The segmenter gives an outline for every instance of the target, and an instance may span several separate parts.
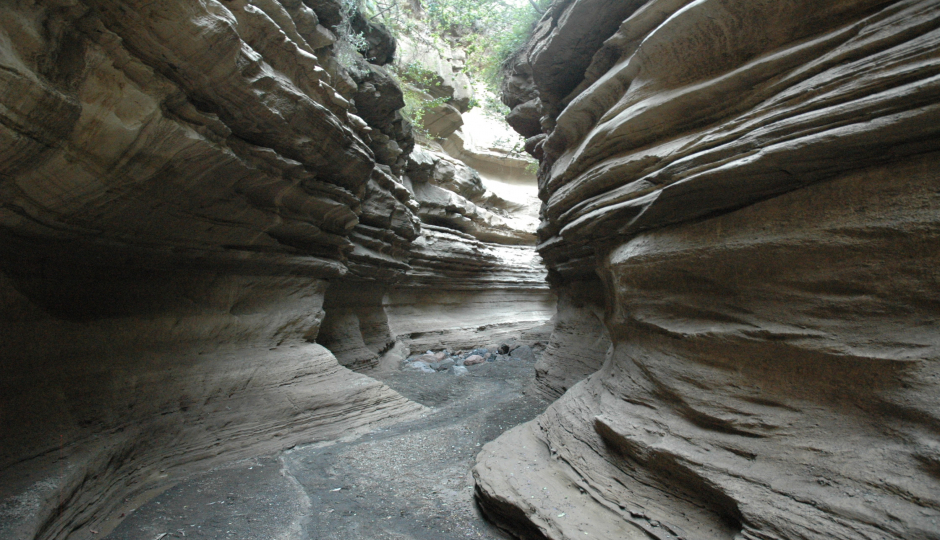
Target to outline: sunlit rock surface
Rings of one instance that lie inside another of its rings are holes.
[[[469,235],[474,239],[485,242],[531,246],[535,244],[535,225],[527,217],[531,210],[525,199],[512,192],[504,192],[505,198],[487,189],[477,171],[441,152],[436,152],[417,147],[408,159],[405,182],[419,204],[417,214],[425,224],[436,225]],[[530,183],[522,183],[523,189],[534,190],[535,186]],[[540,263],[538,272],[545,273]],[[503,188],[503,183],[499,183],[497,189]]]
[[[431,32],[418,23],[406,36],[402,36],[399,42],[396,65],[401,73],[416,75],[419,80],[409,89],[417,96],[427,102],[435,100],[435,105],[423,111],[420,121],[422,127],[431,138],[446,139],[463,125],[464,120],[461,114],[468,111],[473,93],[471,82],[465,70],[466,53],[458,49],[452,49],[440,39],[433,39],[424,33]]]
[[[421,413],[423,408],[354,370],[367,370],[397,338],[412,339],[417,327],[457,302],[466,315],[426,326],[449,343],[465,339],[468,329],[493,324],[526,331],[543,326],[555,310],[535,248],[492,244],[482,230],[504,230],[482,218],[469,235],[450,219],[422,230],[422,206],[405,173],[415,136],[401,114],[402,91],[383,68],[395,48],[381,27],[356,19],[369,44],[364,58],[341,42],[347,9],[334,0],[274,1],[13,0],[0,6],[0,471],[0,538],[82,538],[106,533],[131,509],[183,476],[227,461],[353,434]],[[437,296],[420,296],[422,284],[435,284]],[[501,319],[487,313],[515,309]]]
[[[522,116],[531,115],[530,100],[538,99],[542,134],[533,137],[532,153],[540,158],[540,197],[546,203],[538,246],[561,298],[555,334],[547,352],[587,341],[600,313],[596,306],[572,304],[571,289],[593,281],[605,301],[603,321],[611,346],[603,359],[600,345],[594,352],[599,370],[567,391],[544,415],[483,447],[475,470],[478,500],[493,519],[522,538],[853,539],[940,539],[940,393],[940,274],[940,84],[940,5],[931,1],[684,1],[612,2],[578,0],[554,4],[506,79],[504,99]],[[560,374],[590,365],[572,355],[543,356],[541,386],[564,391]]]

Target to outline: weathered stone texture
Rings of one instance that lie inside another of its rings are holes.
[[[395,340],[386,310],[388,289],[397,284],[443,282],[486,295],[487,279],[501,290],[514,285],[541,292],[538,309],[516,306],[529,326],[539,326],[552,315],[544,270],[512,267],[537,261],[533,246],[506,249],[523,256],[499,258],[500,247],[477,241],[471,249],[429,249],[419,216],[422,207],[402,174],[415,141],[409,124],[401,117],[402,89],[377,63],[390,62],[395,45],[379,27],[357,17],[352,26],[368,26],[369,58],[342,58],[342,34],[350,13],[337,0],[298,0],[10,0],[0,8],[0,538],[88,538],[93,530],[105,535],[122,514],[177,479],[222,462],[358,432],[419,413],[424,409],[371,379],[343,367],[366,368]],[[440,182],[475,196],[472,174]],[[472,216],[485,211],[470,202],[463,209]]]
[[[0,274],[0,338],[3,344],[0,371],[0,437],[5,442],[0,449],[0,534],[5,538],[79,538],[111,527],[143,499],[181,477],[225,462],[364,430],[422,410],[380,383],[342,368],[328,349],[313,343],[323,317],[322,305],[326,281],[305,277],[242,275],[213,271],[104,270],[72,261],[66,266],[11,256]]]
[[[544,107],[540,192],[545,205],[539,248],[562,299],[559,309],[587,325],[597,319],[596,308],[577,316],[564,299],[571,286],[596,274],[605,284],[604,326],[613,346],[599,371],[567,391],[544,415],[485,446],[475,469],[478,498],[489,515],[523,538],[940,539],[939,468],[940,274],[936,273],[940,242],[940,56],[940,5],[930,1],[672,1],[602,3],[579,0],[556,3],[540,24],[513,76],[529,73]],[[564,373],[573,360],[557,354],[543,357],[543,373]],[[553,350],[584,338],[555,329]],[[600,36],[597,18],[619,22]]]
[[[552,334],[546,349],[536,364],[536,382],[534,389],[551,399],[556,399],[577,383],[600,368],[610,351],[611,343],[605,323],[605,288],[599,280],[568,282],[555,290],[558,294],[557,312],[554,317]]]

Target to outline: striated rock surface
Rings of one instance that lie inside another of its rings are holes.
[[[106,272],[70,260],[68,266],[10,256],[4,258],[16,267],[5,268],[0,280],[3,302],[0,336],[3,342],[0,472],[0,533],[5,539],[86,537],[91,530],[107,530],[140,502],[182,476],[228,461],[365,430],[422,410],[382,384],[341,367],[328,349],[312,343],[321,321],[325,281],[306,277],[249,275],[199,271],[178,272],[136,271],[114,268]]]
[[[478,172],[459,161],[443,153],[416,147],[415,151],[409,156],[404,179],[419,205],[417,213],[424,223],[435,225],[470,235],[475,239],[485,242],[532,246],[535,242],[535,234],[530,220],[525,219],[527,205],[505,199],[485,187]],[[538,273],[545,272],[540,263]]]
[[[558,294],[557,311],[553,319],[553,328],[549,343],[536,365],[536,382],[534,389],[549,399],[556,399],[577,383],[600,368],[609,352],[611,344],[607,329],[604,325],[605,291],[601,283],[596,280],[571,282],[555,289]]]
[[[421,413],[424,409],[357,371],[369,370],[399,336],[451,306],[472,306],[460,320],[439,320],[427,327],[440,335],[465,336],[468,328],[499,323],[520,332],[544,326],[555,306],[533,246],[500,246],[462,235],[455,219],[442,220],[449,229],[421,228],[422,205],[405,173],[415,137],[401,114],[402,90],[381,65],[390,61],[396,47],[383,30],[335,0],[227,0],[146,2],[139,0],[13,0],[0,8],[0,537],[15,539],[85,538],[110,531],[125,514],[178,479],[220,463],[365,431]],[[468,215],[479,238],[519,238],[520,231],[502,228],[469,199],[486,193],[468,174],[444,176],[431,199],[456,198],[454,215]],[[343,41],[350,28],[360,28],[369,44],[363,58]],[[411,292],[435,282],[438,298]],[[512,310],[501,319],[486,316],[493,309]]]
[[[521,538],[856,539],[940,539],[940,402],[937,390],[940,371],[940,277],[936,271],[940,249],[940,85],[940,6],[930,1],[767,2],[659,0],[616,3],[576,0],[555,3],[543,18],[505,86],[507,104],[516,107],[538,97],[543,136],[532,149],[540,156],[540,196],[545,203],[538,247],[561,299],[551,351],[572,347],[586,353],[585,336],[598,335],[599,305],[574,305],[572,292],[591,283],[605,302],[603,323],[611,344],[605,360],[597,346],[592,364],[569,354],[546,354],[540,367],[541,388],[564,390],[561,374],[601,368],[570,389],[543,415],[484,446],[475,469],[478,499],[489,516]]]
[[[413,244],[410,278],[389,289],[385,305],[391,332],[417,352],[432,349],[472,349],[479,346],[481,340],[496,342],[520,335],[529,341],[547,340],[551,331],[549,321],[555,313],[556,296],[545,281],[545,271],[541,259],[531,246],[494,244],[480,241],[472,236],[434,225],[424,225],[424,234]]]

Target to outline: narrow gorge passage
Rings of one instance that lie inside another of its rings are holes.
[[[5,0],[0,3],[0,540],[357,539],[517,538],[527,540],[940,540],[940,1],[926,0]]]
[[[0,538],[14,540],[175,537],[194,532],[209,538],[281,538],[434,537],[444,526],[452,537],[498,537],[474,510],[470,468],[479,447],[513,425],[529,420],[546,406],[533,389],[534,359],[404,370],[406,356],[517,343],[541,352],[550,338],[556,299],[535,246],[539,205],[532,161],[511,148],[522,145],[501,119],[481,116],[459,52],[429,40],[427,30],[397,39],[349,2],[328,0],[14,1],[0,7]],[[333,451],[355,457],[382,443],[389,451],[329,474]],[[388,511],[395,521],[383,529],[364,517]],[[376,486],[376,468],[388,473],[398,467],[402,477]],[[449,400],[421,394],[436,377]],[[319,499],[325,481],[341,500],[336,505]],[[356,498],[372,485],[373,500]]]

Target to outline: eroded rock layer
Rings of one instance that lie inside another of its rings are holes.
[[[5,259],[18,267],[0,274],[2,309],[0,337],[3,343],[0,472],[3,481],[0,532],[4,538],[70,538],[108,529],[152,492],[179,477],[225,461],[288,448],[296,444],[330,439],[416,413],[422,409],[378,382],[341,367],[328,349],[313,343],[322,318],[325,281],[303,276],[240,275],[208,271],[169,272],[90,268],[73,261],[68,267],[12,257]]]
[[[355,433],[420,413],[423,408],[354,370],[367,370],[397,339],[394,328],[432,319],[422,313],[444,311],[440,305],[422,305],[403,315],[390,308],[395,290],[435,284],[443,302],[454,289],[468,305],[517,309],[516,330],[539,327],[552,315],[552,298],[529,233],[513,229],[484,207],[495,202],[474,191],[473,174],[430,166],[425,197],[406,174],[415,138],[402,114],[402,89],[382,66],[394,57],[395,42],[384,28],[336,0],[119,0],[10,0],[0,9],[0,538],[83,538],[108,532],[126,512],[181,477],[223,462]],[[431,330],[459,333],[484,318],[481,310],[463,321],[441,320]],[[492,301],[505,290],[534,292],[531,304]],[[347,40],[351,31],[361,32],[367,44],[361,55]],[[422,216],[436,223],[422,231]]]
[[[605,300],[604,327],[612,345],[599,370],[566,392],[544,415],[485,446],[475,469],[478,499],[489,515],[522,538],[940,539],[940,399],[940,273],[940,121],[940,6],[931,1],[749,2],[662,0],[614,3],[577,0],[554,3],[506,81],[504,99],[526,118],[537,104],[542,134],[529,133],[532,153],[540,158],[540,195],[545,203],[539,248],[561,297],[559,310],[580,323],[576,334],[557,326],[550,350],[579,342],[594,324],[598,310],[572,305],[566,296],[596,275]],[[585,362],[556,354],[543,357],[542,387],[555,387],[569,364],[583,367]]]

